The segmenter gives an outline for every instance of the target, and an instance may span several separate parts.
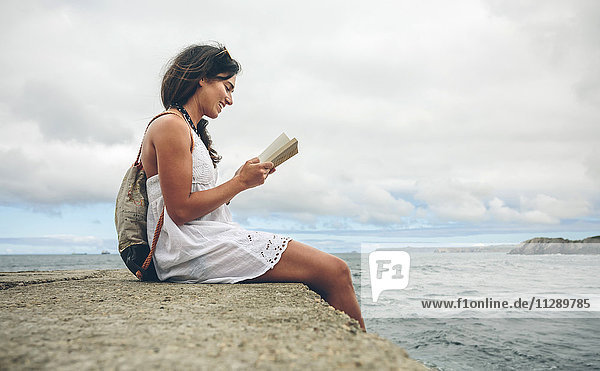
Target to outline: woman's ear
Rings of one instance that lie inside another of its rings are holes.
[[[203,78],[202,80],[201,78],[198,83],[201,88],[204,82]]]

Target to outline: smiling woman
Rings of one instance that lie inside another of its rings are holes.
[[[240,192],[261,185],[274,170],[272,162],[261,163],[258,158],[251,159],[241,166],[231,179],[217,186],[217,167],[220,157],[212,146],[204,115],[215,120],[224,108],[233,104],[233,93],[240,66],[222,45],[192,45],[181,52],[170,64],[163,79],[161,95],[165,111],[151,122],[143,141],[141,159],[148,178],[146,183],[149,203],[147,218],[148,237],[153,235],[158,227],[160,234],[153,257],[158,278],[163,281],[194,283],[281,282],[301,282],[307,284],[333,306],[357,320],[364,330],[364,324],[353,287],[349,268],[343,260],[287,237],[265,232],[249,231],[233,222],[227,203]],[[163,223],[158,222],[164,212]]]

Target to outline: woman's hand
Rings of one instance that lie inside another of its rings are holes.
[[[241,167],[237,169],[234,175],[234,177],[238,175],[240,172],[243,166],[241,166]],[[269,175],[275,172],[276,170],[276,169],[274,166],[270,171],[268,175]]]
[[[260,159],[256,158],[249,160],[239,169],[234,177],[238,177],[240,182],[244,185],[245,188],[252,188],[263,184],[268,175],[275,171],[275,169],[272,162],[260,163]]]

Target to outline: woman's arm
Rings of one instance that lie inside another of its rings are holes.
[[[192,163],[190,130],[186,123],[179,119],[174,117],[158,121],[149,130],[150,140],[155,150],[161,187],[166,207],[171,218],[176,224],[180,225],[205,215],[216,209],[242,191],[262,184],[273,167],[272,163],[260,163],[257,158],[247,161],[232,179],[214,188],[202,191],[190,193],[192,178]]]

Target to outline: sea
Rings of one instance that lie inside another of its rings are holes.
[[[504,252],[443,253],[410,251],[410,278],[407,288],[393,292],[383,292],[379,300],[386,309],[386,318],[365,317],[367,329],[401,346],[413,358],[432,368],[442,370],[600,370],[600,312],[542,312],[531,318],[527,316],[506,314],[493,316],[473,311],[468,319],[445,314],[422,316],[413,312],[407,315],[405,304],[426,298],[447,297],[461,298],[494,296],[500,293],[513,299],[551,294],[566,298],[591,296],[600,294],[600,255],[510,255]],[[88,269],[112,269],[125,268],[117,254],[90,255],[0,255],[0,272]],[[368,303],[361,297],[364,265],[367,254],[353,253],[335,254],[347,262],[352,271],[355,290],[363,308]]]

